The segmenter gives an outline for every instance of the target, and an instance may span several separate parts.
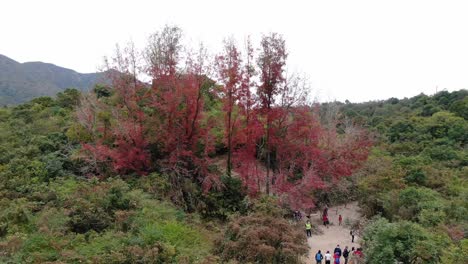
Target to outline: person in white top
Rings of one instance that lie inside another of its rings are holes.
[[[331,262],[332,257],[329,251],[328,250],[324,256],[325,260],[325,264],[330,264]]]

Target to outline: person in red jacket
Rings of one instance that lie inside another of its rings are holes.
[[[353,256],[353,264],[362,264],[363,262],[363,253],[361,248],[358,248],[354,251]]]
[[[335,252],[334,255],[334,264],[340,264],[340,254],[337,252]]]
[[[325,225],[328,229],[329,220],[328,222],[328,216],[327,215],[323,215],[323,221],[324,227]]]
[[[340,227],[342,223],[342,216],[340,213],[339,218],[338,220],[339,222]]]

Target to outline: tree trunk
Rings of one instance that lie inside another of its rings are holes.
[[[227,174],[230,178],[231,177],[232,163],[231,159],[232,151],[232,130],[231,121],[232,111],[232,107],[228,114],[228,148],[227,167]],[[230,108],[232,105],[230,101],[229,103],[231,104]],[[229,100],[231,101],[232,99],[230,98]]]
[[[270,158],[271,160],[270,153],[270,146],[269,142],[270,134],[270,123],[269,112],[267,115],[267,122],[266,141],[267,160],[266,163],[266,194],[269,195],[270,193]]]

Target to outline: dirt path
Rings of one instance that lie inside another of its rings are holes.
[[[328,212],[330,224],[328,228],[324,227],[320,217],[321,217],[320,213],[310,215],[312,224],[316,228],[318,227],[320,234],[313,234],[311,238],[308,238],[308,243],[311,249],[308,256],[306,263],[315,263],[315,255],[319,249],[323,254],[329,251],[333,254],[334,249],[338,244],[342,250],[347,246],[350,251],[352,247],[358,248],[360,239],[356,234],[353,244],[351,241],[350,230],[350,224],[360,219],[359,209],[356,203],[350,203],[344,209],[344,206],[338,206],[329,208]],[[343,219],[341,227],[339,223],[338,219],[340,213]],[[341,263],[344,263],[343,258]]]

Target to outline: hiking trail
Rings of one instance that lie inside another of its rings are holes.
[[[313,230],[318,227],[320,234],[312,234],[312,237],[307,238],[310,249],[306,259],[307,263],[315,263],[315,254],[321,249],[323,256],[327,250],[332,254],[338,244],[343,251],[346,245],[350,251],[352,247],[356,248],[360,247],[360,238],[358,234],[355,234],[354,243],[351,242],[351,236],[350,234],[351,224],[361,219],[357,202],[352,203],[348,203],[346,207],[342,205],[331,207],[329,208],[328,213],[330,224],[327,229],[323,224],[320,211],[310,215]],[[340,227],[338,219],[340,214],[342,215],[342,224]],[[303,219],[304,223],[307,218]],[[340,260],[344,261],[343,258]]]

